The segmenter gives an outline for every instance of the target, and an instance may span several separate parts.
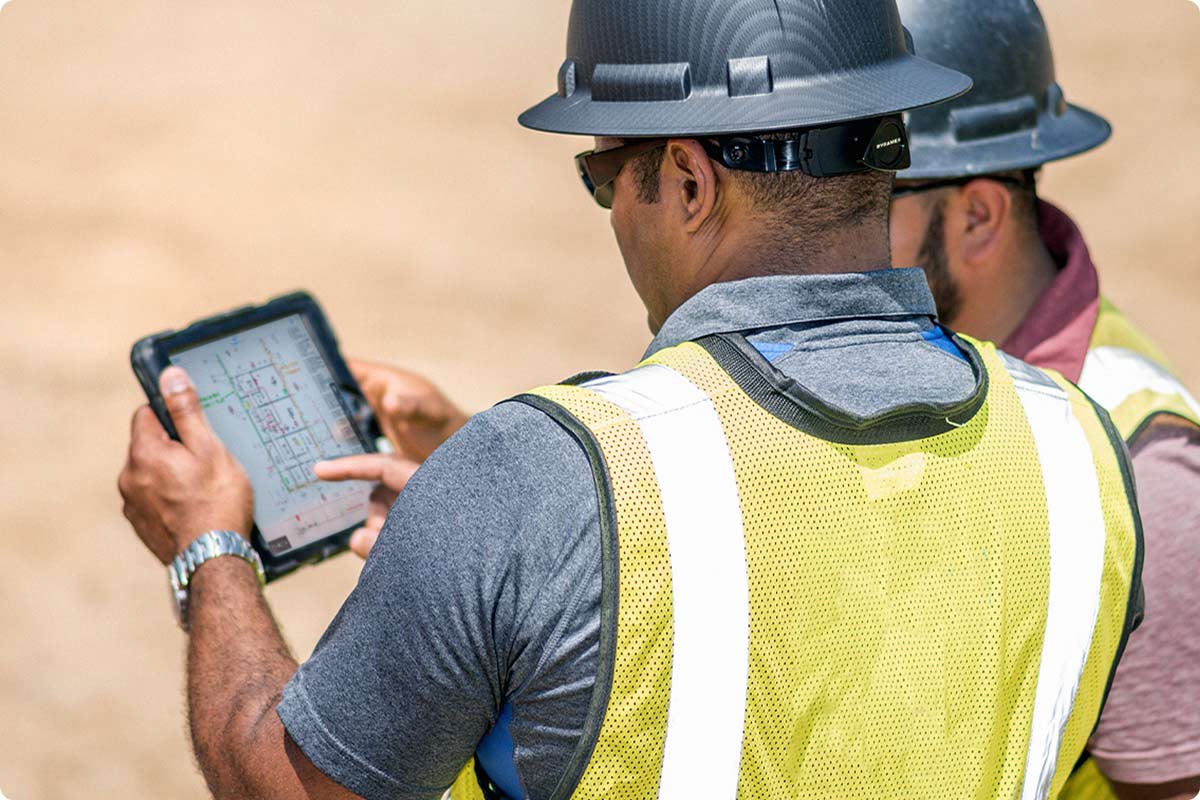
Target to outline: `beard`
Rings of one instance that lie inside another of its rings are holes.
[[[940,321],[948,323],[956,319],[961,307],[961,292],[951,273],[945,246],[945,208],[946,202],[944,198],[938,201],[932,212],[918,256],[918,263],[926,274],[927,280],[934,298]]]

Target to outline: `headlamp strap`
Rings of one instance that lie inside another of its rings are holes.
[[[813,177],[829,177],[859,173],[871,170],[894,172],[906,169],[911,165],[907,135],[901,116],[892,116],[859,121],[836,126],[806,130],[797,138],[776,140],[744,136],[725,137],[701,140],[710,156],[733,170],[766,173],[800,171]]]

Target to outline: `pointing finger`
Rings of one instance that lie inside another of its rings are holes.
[[[333,481],[360,480],[381,483],[396,492],[401,491],[419,466],[416,462],[391,455],[379,454],[365,454],[317,463],[313,469],[314,473],[320,480]]]
[[[320,480],[333,482],[351,480],[360,480],[378,482],[382,480],[388,456],[377,454],[365,454],[363,455],[351,456],[329,461],[318,462],[313,467],[313,472]]]

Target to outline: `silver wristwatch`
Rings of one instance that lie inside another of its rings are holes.
[[[220,556],[237,556],[251,564],[255,569],[260,586],[265,585],[265,573],[260,557],[243,536],[233,531],[215,530],[205,533],[196,539],[168,565],[167,571],[177,621],[185,631],[189,628],[188,614],[189,586],[192,577],[201,564]]]

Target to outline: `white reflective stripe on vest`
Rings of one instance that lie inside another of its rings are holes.
[[[1092,449],[1064,391],[1049,378],[1022,363],[1006,358],[1035,440],[1046,492],[1050,554],[1047,614],[1021,800],[1044,800],[1049,794],[1063,735],[1087,660],[1098,614],[1107,535]]]
[[[710,797],[731,798],[736,796],[740,769],[749,665],[749,590],[741,509],[731,456],[719,416],[707,395],[675,370],[651,364],[621,376],[594,381],[584,385],[629,413],[637,422],[648,447],[659,488],[665,519],[672,574],[673,616],[673,647],[670,695],[659,798]]]
[[[1137,352],[1123,348],[1106,346],[1093,349],[1087,354],[1079,383],[1080,387],[1105,408],[1111,410],[1115,409],[1133,395],[1141,391],[1149,390],[1159,394],[1180,396],[1196,415],[1200,418],[1200,405],[1192,395],[1178,380],[1159,364]]]

